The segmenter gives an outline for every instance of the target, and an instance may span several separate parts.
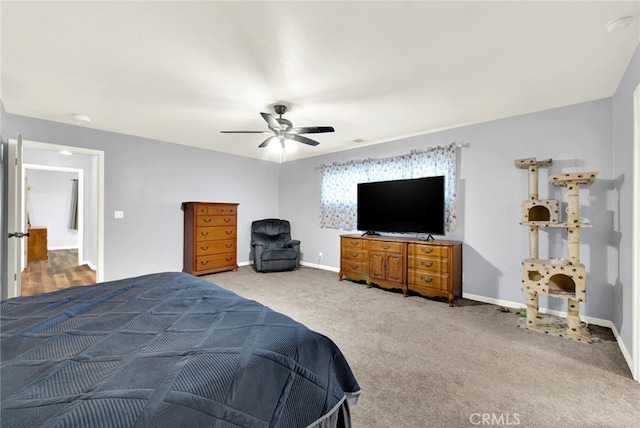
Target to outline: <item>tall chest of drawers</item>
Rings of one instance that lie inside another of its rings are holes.
[[[183,271],[197,276],[230,270],[237,271],[237,203],[197,202],[183,202],[182,207],[184,214],[184,230]]]

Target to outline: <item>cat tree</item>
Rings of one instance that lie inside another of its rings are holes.
[[[552,185],[566,187],[567,211],[567,222],[560,222],[559,202],[555,200],[540,200],[538,193],[538,168],[552,165],[552,159],[538,161],[534,158],[515,160],[515,167],[529,170],[529,199],[521,204],[521,224],[529,227],[529,258],[523,260],[521,271],[521,289],[527,296],[526,319],[520,321],[518,326],[556,336],[565,337],[584,342],[590,342],[590,336],[585,324],[579,321],[579,303],[586,301],[586,277],[585,266],[580,263],[580,229],[592,226],[581,220],[579,213],[579,186],[592,184],[598,172],[561,174],[548,176]],[[540,227],[557,227],[567,229],[568,259],[557,258],[539,259],[539,231]],[[538,314],[538,294],[567,299],[567,313],[566,322],[556,317]]]

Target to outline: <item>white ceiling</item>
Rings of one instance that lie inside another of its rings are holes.
[[[612,96],[640,38],[639,2],[481,2],[341,2],[337,1],[289,2],[1,2],[1,97],[7,112],[71,124],[71,113],[81,113],[93,118],[89,127],[274,161],[283,161],[277,150],[257,148],[265,136],[257,134],[220,134],[220,130],[267,130],[259,111],[272,112],[273,104],[284,103],[291,109],[285,116],[297,126],[333,125],[336,133],[309,135],[322,143],[314,148],[289,141],[285,160],[291,160],[443,129]],[[607,32],[605,23],[628,14],[636,18],[625,31]]]

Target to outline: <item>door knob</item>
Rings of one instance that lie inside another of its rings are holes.
[[[30,235],[30,233],[29,232],[25,233],[20,232],[17,232],[13,233],[9,233],[8,236],[10,238],[14,237],[17,238],[29,237]]]

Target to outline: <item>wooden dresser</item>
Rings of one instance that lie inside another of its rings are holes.
[[[36,261],[41,261],[48,260],[48,231],[46,227],[30,227],[28,231],[29,235],[27,239],[27,262]]]
[[[230,270],[237,271],[237,203],[195,202],[184,202],[181,207],[184,212],[184,244],[183,271],[197,276]]]
[[[411,291],[424,296],[448,298],[449,306],[453,306],[454,297],[460,297],[462,290],[462,241],[424,241],[413,239],[377,236],[341,235],[341,258],[339,279],[347,278],[356,281],[366,281],[388,289],[395,288],[402,289],[405,296]]]

